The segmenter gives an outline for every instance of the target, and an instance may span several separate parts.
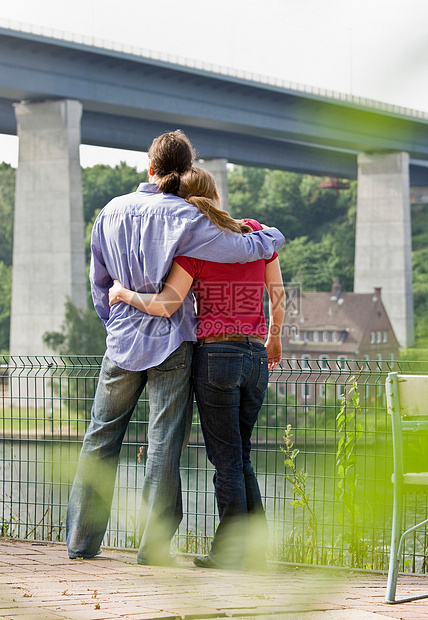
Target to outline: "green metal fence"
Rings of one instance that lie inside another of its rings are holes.
[[[380,569],[387,569],[392,517],[392,438],[385,400],[385,376],[391,370],[428,374],[428,362],[327,361],[285,359],[271,374],[269,388],[254,434],[252,458],[261,488],[270,527],[270,558],[295,563],[312,563]],[[0,392],[2,415],[0,430],[0,535],[39,540],[64,541],[68,496],[85,430],[88,422],[101,359],[93,357],[0,357]],[[139,497],[144,474],[147,445],[148,401],[144,392],[127,431],[122,450],[110,522],[103,544],[118,547],[135,547],[137,543]],[[208,549],[217,521],[212,478],[213,470],[206,458],[196,407],[190,443],[182,458],[184,517],[175,540],[178,551],[202,553]],[[402,570],[426,572],[428,533],[425,529],[416,532],[403,551]],[[407,499],[406,516],[413,524],[425,518],[428,509],[426,495],[412,494]],[[428,456],[420,437],[416,437],[409,457],[424,463]]]

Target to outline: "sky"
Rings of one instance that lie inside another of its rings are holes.
[[[137,47],[144,51],[168,53],[172,57],[219,65],[301,84],[329,89],[428,112],[428,0],[264,0],[260,3],[253,0],[177,0],[69,0],[67,4],[56,0],[15,0],[0,8],[0,26],[29,25]],[[113,165],[122,160],[141,169],[146,165],[146,157],[128,151],[82,146],[81,151],[82,166],[100,162]],[[18,145],[15,137],[0,135],[0,160],[16,165]]]

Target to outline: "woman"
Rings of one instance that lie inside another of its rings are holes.
[[[215,468],[214,483],[220,520],[209,555],[203,558],[195,558],[194,563],[200,567],[237,568],[255,563],[248,558],[253,557],[258,564],[264,562],[267,529],[258,483],[250,460],[251,434],[267,388],[268,372],[281,361],[281,330],[285,306],[285,296],[278,258],[275,253],[271,260],[259,260],[247,265],[236,263],[223,264],[180,256],[176,258],[162,292],[154,295],[137,293],[125,288],[116,280],[109,292],[109,305],[124,302],[150,314],[169,317],[179,308],[192,285],[197,302],[198,330],[198,343],[194,358],[193,373],[194,388],[208,457]],[[239,223],[218,207],[218,197],[213,177],[202,169],[192,168],[182,175],[178,195],[197,207],[214,223],[221,228],[240,233],[263,229],[254,219]],[[262,530],[255,538],[264,548],[254,553],[246,542],[251,520],[260,522]],[[263,308],[263,293],[265,285],[269,294],[270,318],[266,346],[264,342],[267,331]]]

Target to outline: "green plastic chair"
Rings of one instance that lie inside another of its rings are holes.
[[[420,434],[428,431],[428,375],[403,375],[393,372],[388,374],[386,381],[386,392],[388,411],[392,420],[393,448],[393,462],[394,472],[392,478],[394,488],[392,532],[388,578],[385,602],[392,604],[402,603],[421,599],[428,598],[428,593],[396,599],[396,590],[400,559],[403,543],[406,536],[428,523],[426,519],[403,532],[403,496],[405,492],[416,490],[415,486],[428,486],[428,472],[410,472],[404,471],[403,447],[408,435],[414,437],[416,433]]]

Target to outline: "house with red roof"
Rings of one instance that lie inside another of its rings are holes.
[[[364,294],[348,292],[342,292],[339,279],[335,278],[330,292],[301,292],[297,286],[289,291],[290,295],[283,327],[283,356],[290,361],[290,375],[286,379],[288,384],[287,393],[293,393],[298,401],[312,404],[316,398],[315,391],[318,383],[325,389],[327,378],[337,386],[337,397],[343,390],[343,383],[350,374],[362,368],[368,371],[376,367],[378,371],[384,367],[391,367],[399,355],[399,345],[382,301],[380,288],[375,288],[373,292]]]

